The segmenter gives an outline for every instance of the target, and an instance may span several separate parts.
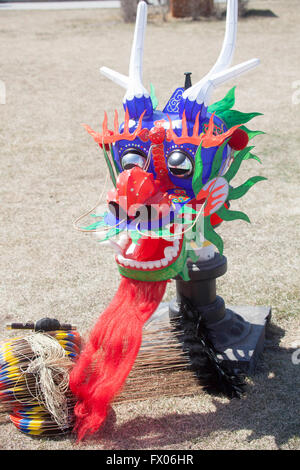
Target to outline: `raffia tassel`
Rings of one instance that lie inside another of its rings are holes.
[[[35,359],[31,361],[26,370],[26,373],[34,374],[36,381],[36,387],[37,393],[35,397],[38,403],[44,405],[58,425],[63,428],[68,426],[68,406],[66,394],[69,386],[69,373],[73,364],[65,355],[63,347],[53,338],[42,333],[38,333],[25,338],[35,355]]]

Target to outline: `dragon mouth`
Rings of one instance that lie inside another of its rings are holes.
[[[113,246],[117,250],[116,261],[118,265],[127,269],[142,271],[157,271],[166,268],[175,262],[178,258],[181,252],[183,239],[174,238],[173,240],[167,239],[160,237],[154,238],[150,236],[142,236],[137,243],[132,242],[129,231],[120,237],[119,243],[113,242]]]

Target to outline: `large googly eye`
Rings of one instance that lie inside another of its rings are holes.
[[[173,176],[181,178],[186,178],[192,175],[193,171],[193,163],[191,158],[184,152],[180,150],[174,150],[169,156],[167,162],[169,170]]]
[[[130,149],[125,151],[121,158],[121,163],[122,167],[124,170],[128,170],[136,166],[139,166],[140,168],[144,168],[146,161],[146,157],[140,150],[134,149]]]

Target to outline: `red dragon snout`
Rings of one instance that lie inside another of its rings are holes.
[[[107,202],[110,210],[119,220],[126,219],[154,220],[164,217],[169,213],[171,204],[168,194],[162,190],[161,181],[155,180],[153,175],[136,166],[136,167],[124,171],[118,176],[116,189],[109,192],[107,196]]]

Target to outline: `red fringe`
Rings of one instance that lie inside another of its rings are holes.
[[[166,281],[156,282],[150,282],[138,281],[122,277],[119,288],[111,303],[99,318],[90,336],[89,340],[70,374],[70,388],[78,400],[75,409],[76,423],[75,428],[77,432],[78,440],[82,440],[87,433],[91,434],[97,431],[104,421],[106,417],[109,405],[124,384],[139,351],[142,339],[142,329],[144,324],[156,310],[164,294],[166,287]]]

